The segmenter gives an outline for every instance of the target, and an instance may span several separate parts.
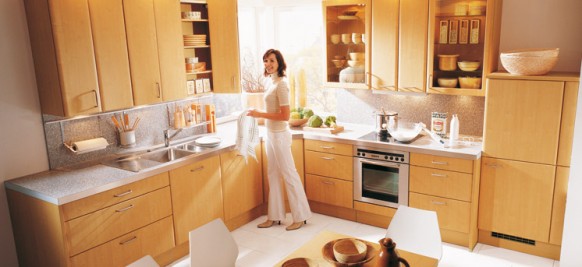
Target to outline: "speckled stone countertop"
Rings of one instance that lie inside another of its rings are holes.
[[[236,125],[233,121],[217,125],[217,133],[213,134],[223,139],[220,146],[199,154],[195,154],[166,163],[154,164],[144,167],[138,172],[127,171],[97,163],[87,166],[46,171],[6,181],[5,187],[48,202],[57,205],[61,205],[130,183],[164,172],[234,149],[236,132]],[[386,143],[382,142],[359,140],[359,138],[373,131],[372,127],[363,125],[351,124],[342,124],[346,129],[342,132],[334,134],[304,131],[296,126],[291,128],[294,139],[299,138],[345,143],[372,148],[394,149],[403,151],[474,160],[481,158],[481,144],[479,139],[473,142],[461,142],[453,147],[446,147],[434,141],[428,136],[421,136],[408,144],[393,142]],[[260,126],[260,135],[265,137],[266,129]]]

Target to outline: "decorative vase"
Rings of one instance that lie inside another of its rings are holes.
[[[254,93],[243,92],[241,97],[243,109],[249,109],[251,108],[259,110],[263,110],[265,109],[264,96],[264,92],[260,92]],[[257,119],[259,125],[263,125],[264,123],[264,119]]]
[[[400,257],[395,249],[396,244],[391,238],[384,238],[379,240],[380,248],[376,264],[377,267],[400,267],[402,262],[402,264],[407,267],[410,267],[409,263],[404,259]]]

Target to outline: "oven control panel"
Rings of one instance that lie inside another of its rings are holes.
[[[383,161],[402,163],[409,163],[409,152],[394,150],[386,150],[374,148],[357,147],[353,150],[355,150],[355,156],[357,157]]]

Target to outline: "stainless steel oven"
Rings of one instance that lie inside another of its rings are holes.
[[[396,208],[400,205],[408,206],[408,198],[409,156],[408,152],[393,150],[364,147],[354,147],[354,199],[358,201],[376,204]]]

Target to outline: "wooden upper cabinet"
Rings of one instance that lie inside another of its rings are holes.
[[[102,110],[99,98],[99,90],[91,30],[91,22],[88,2],[84,0],[26,0],[25,3],[32,49],[35,65],[35,69],[42,113],[65,117],[98,112]]]
[[[398,91],[409,92],[425,92],[426,84],[426,63],[428,30],[429,0],[401,0],[400,3],[399,43],[398,70]]]
[[[566,82],[565,85],[564,96],[561,125],[559,144],[558,151],[557,165],[562,166],[570,166],[570,163],[572,151],[572,145],[574,133],[574,129],[576,113],[578,94],[579,82]]]
[[[120,109],[129,108],[133,106],[133,97],[127,45],[123,7],[122,1],[116,0],[89,0],[89,8],[91,16],[91,22],[93,41],[95,50],[96,64],[100,89],[100,95],[103,111],[115,110]]]
[[[483,150],[486,156],[491,157],[546,164],[556,164],[560,131],[560,120],[562,112],[562,104],[564,92],[564,82],[554,81],[543,81],[500,79],[488,79],[488,84],[485,108],[485,116]]]
[[[399,0],[395,0],[379,1],[377,0],[372,2],[372,19],[371,32],[372,36],[371,53],[371,86],[373,90],[382,90],[397,91],[398,62],[398,27],[399,5]]]
[[[240,76],[240,57],[239,53],[237,4],[237,0],[207,0],[212,63],[213,89],[214,93],[241,93]]]

